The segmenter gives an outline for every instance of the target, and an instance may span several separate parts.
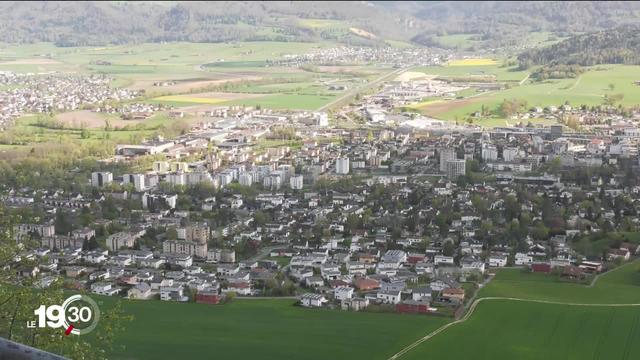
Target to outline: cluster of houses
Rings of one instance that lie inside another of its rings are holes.
[[[33,223],[18,224],[14,231],[18,243],[26,244],[35,239],[38,246],[23,255],[42,259],[44,268],[18,268],[26,276],[62,276],[96,293],[141,298],[158,296],[164,300],[218,302],[228,292],[243,296],[259,296],[267,286],[282,286],[286,280],[294,282],[304,306],[329,306],[352,310],[388,305],[401,312],[428,313],[461,306],[469,296],[470,283],[482,282],[489,268],[523,266],[537,272],[561,271],[568,279],[583,279],[587,273],[603,271],[609,261],[625,261],[638,252],[631,244],[613,244],[605,254],[582,254],[573,240],[605,230],[613,231],[638,227],[638,220],[631,215],[639,210],[640,185],[627,173],[637,171],[640,163],[637,150],[640,133],[630,126],[607,135],[566,133],[562,126],[526,129],[500,128],[484,131],[475,130],[383,128],[347,130],[327,126],[327,113],[284,113],[244,108],[215,107],[190,131],[174,139],[157,138],[139,145],[118,145],[115,157],[101,162],[102,170],[93,172],[87,182],[92,187],[83,194],[71,194],[58,189],[6,189],[0,198],[7,207],[42,207],[47,215]],[[54,213],[71,214],[72,219],[87,211],[97,219],[87,228],[73,222],[71,231],[57,232]],[[146,171],[126,171],[126,162],[149,155],[157,156]],[[118,219],[105,220],[101,208],[114,203],[117,211],[133,215]],[[262,140],[273,140],[285,136],[291,143],[281,146],[260,146]],[[281,249],[249,261],[272,245]],[[231,249],[254,249],[236,258]],[[605,163],[613,170],[606,174],[595,170]],[[566,176],[579,171],[592,174],[586,178]],[[548,215],[555,209],[563,209],[562,217]],[[197,187],[206,192],[175,191]],[[278,266],[274,258],[286,259],[284,266]],[[290,120],[290,128],[283,131],[282,122]],[[98,227],[116,230],[98,234]],[[506,233],[517,225],[517,235]],[[125,163],[111,167],[113,161]]]
[[[95,112],[109,114],[119,114],[122,119],[127,120],[144,120],[152,116],[157,112],[168,109],[165,105],[159,104],[137,103],[128,103],[126,104],[114,106],[109,104],[105,104],[97,106],[92,110]]]
[[[451,55],[451,51],[440,49],[411,48],[402,49],[390,47],[354,47],[342,46],[332,48],[315,50],[305,54],[291,54],[283,56],[280,60],[271,60],[270,63],[276,66],[289,66],[298,67],[309,64],[318,65],[326,65],[364,63],[376,62],[374,63],[404,66],[423,66],[436,65],[446,62]]]
[[[87,104],[100,104],[107,101],[125,101],[133,99],[138,96],[138,92],[126,89],[114,88],[110,86],[111,79],[103,75],[87,75],[52,73],[39,74],[27,73],[0,72],[0,85],[4,88],[0,93],[0,130],[7,129],[16,118],[26,113],[44,113],[68,111],[76,110]]]

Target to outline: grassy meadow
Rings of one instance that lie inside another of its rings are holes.
[[[494,300],[480,303],[474,314],[466,322],[452,326],[405,354],[401,359],[414,360],[431,358],[452,359],[500,360],[515,359],[527,360],[542,359],[552,360],[585,359],[636,359],[640,357],[640,349],[637,345],[640,340],[640,307],[581,307],[520,302],[503,300]]]
[[[287,359],[291,358],[324,359],[328,357],[340,359],[385,359],[392,355],[395,351],[445,323],[448,319],[436,317],[307,309],[295,306],[293,300],[237,300],[230,304],[221,306],[191,303],[183,304],[155,301],[124,301],[124,310],[136,317],[116,339],[117,344],[125,346],[125,349],[119,349],[109,358],[118,359],[173,359],[187,356],[191,358],[234,358]],[[113,299],[100,297],[103,306],[107,306]]]
[[[463,323],[454,325],[408,352],[401,359],[423,359],[427,357],[465,359],[469,358],[498,360],[505,359],[634,359],[640,357],[640,348],[636,345],[640,339],[640,306],[609,307],[605,306],[578,306],[506,300],[488,300],[480,303],[470,318]],[[524,272],[519,269],[498,269],[495,278],[479,292],[479,297],[511,297],[524,299],[583,304],[640,304],[640,260],[624,265],[601,276],[593,287],[561,281],[556,275]],[[466,346],[450,346],[462,340]]]
[[[495,110],[504,99],[522,99],[527,101],[529,107],[537,106],[544,107],[552,105],[559,106],[567,102],[574,106],[586,105],[591,106],[603,104],[605,95],[623,94],[624,96],[620,104],[624,106],[632,106],[640,103],[640,86],[634,85],[634,81],[640,80],[640,66],[620,65],[601,65],[592,67],[577,78],[569,79],[554,79],[538,82],[527,80],[528,72],[498,64],[492,65],[425,67],[414,70],[438,76],[445,79],[466,78],[492,78],[499,82],[509,83],[510,87],[503,90],[480,93],[461,99],[449,100],[445,103],[436,103],[417,106],[420,112],[439,119],[454,121],[462,121],[471,114],[481,109],[483,105],[488,109]],[[496,116],[488,119],[474,119],[474,123],[487,126],[498,125],[502,126],[506,125],[505,119]]]
[[[624,265],[614,270],[601,275],[593,287],[560,281],[555,276],[523,272],[519,269],[503,269],[498,271],[496,277],[484,288],[479,293],[479,297],[513,297],[526,299],[593,304],[594,303],[606,304],[613,303],[640,303],[640,261],[636,261]]]

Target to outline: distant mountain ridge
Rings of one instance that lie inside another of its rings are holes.
[[[545,2],[537,1],[521,2],[505,1],[461,2],[439,1],[346,1],[338,2],[316,1],[292,1],[156,2],[82,2],[41,1],[37,2],[0,2],[0,42],[18,43],[53,42],[60,46],[97,45],[173,41],[210,42],[243,41],[332,41],[345,44],[371,46],[386,45],[384,40],[396,40],[437,47],[430,36],[448,34],[476,34],[480,48],[490,49],[501,46],[518,44],[524,34],[535,32],[553,32],[564,36],[582,32],[607,29],[637,21],[640,16],[640,2],[559,1]]]
[[[408,39],[416,32],[412,18],[365,2],[346,2],[338,3],[321,1],[307,2],[246,2],[238,1],[216,2],[177,2],[169,3],[147,2],[0,2],[0,41],[13,43],[54,42],[60,46],[94,45],[172,41],[211,42],[240,41],[305,41],[334,40],[338,42],[368,45],[375,45],[377,41],[359,36],[348,28],[354,27],[376,35],[383,39]],[[335,20],[323,24],[321,20]]]

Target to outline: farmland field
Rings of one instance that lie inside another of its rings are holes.
[[[495,59],[485,58],[469,58],[465,59],[453,60],[448,62],[448,66],[483,66],[494,65],[498,63]]]
[[[632,84],[636,79],[640,79],[640,66],[616,65],[602,65],[593,67],[575,79],[557,79],[540,82],[525,82],[521,85],[514,84],[511,88],[503,90],[487,92],[468,99],[452,100],[447,104],[438,104],[419,108],[424,114],[445,120],[463,119],[481,109],[482,105],[489,109],[496,109],[504,99],[523,99],[527,101],[528,106],[538,106],[543,107],[551,105],[559,106],[567,102],[573,106],[586,105],[590,106],[603,104],[605,95],[624,94],[621,104],[625,106],[630,106],[640,103],[640,86]],[[495,76],[496,81],[521,81],[525,79],[527,73],[510,68],[495,66],[460,66],[456,67],[447,66],[443,67],[425,67],[418,70],[428,74],[432,74],[444,77]],[[482,125],[486,120],[473,121]],[[504,119],[499,119],[498,123],[504,124]],[[613,91],[608,85],[613,85]]]
[[[640,348],[635,345],[640,339],[640,306],[606,306],[606,304],[640,304],[640,260],[624,265],[601,276],[592,287],[560,281],[556,275],[524,272],[520,269],[500,269],[493,280],[479,293],[479,297],[508,297],[544,301],[586,304],[600,304],[595,306],[555,304],[493,299],[481,302],[471,316],[464,322],[450,327],[406,353],[401,359],[422,359],[428,356],[438,358],[509,359],[634,359],[640,357]],[[451,344],[463,338],[466,346],[452,348]],[[498,346],[495,339],[500,339]]]
[[[640,349],[637,345],[640,340],[640,307],[593,307],[556,305],[499,300],[484,301],[466,322],[454,325],[405,354],[401,359],[414,360],[431,358],[436,359],[490,359],[494,360],[521,359],[636,359],[640,357]],[[456,343],[461,343],[465,346],[451,346]]]
[[[505,269],[498,271],[496,278],[478,293],[482,297],[514,297],[518,298],[564,302],[587,303],[640,303],[640,260],[623,265],[619,268],[601,275],[593,287],[589,287],[585,285],[556,281],[551,275],[524,273],[517,269]]]
[[[294,306],[292,300],[237,300],[230,304],[221,306],[198,304],[181,304],[156,301],[124,301],[124,310],[136,317],[115,341],[127,348],[116,351],[112,359],[173,359],[186,356],[193,358],[228,358],[292,359],[296,358],[315,359],[333,358],[338,359],[385,359],[396,350],[445,323],[448,319],[435,317],[391,314],[358,313],[339,311],[306,309]],[[100,297],[104,304],[109,304],[113,299]],[[320,341],[307,341],[310,339],[323,339]]]

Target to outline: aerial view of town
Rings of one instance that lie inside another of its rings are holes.
[[[390,1],[185,2],[179,1],[0,2],[0,359],[232,359],[387,360],[458,359],[491,360],[640,359],[640,2]]]

